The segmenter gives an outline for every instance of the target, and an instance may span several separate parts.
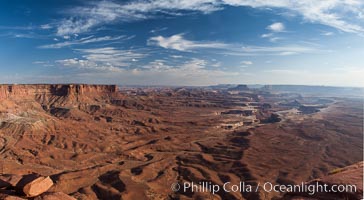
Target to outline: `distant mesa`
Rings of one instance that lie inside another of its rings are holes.
[[[280,103],[281,106],[293,107],[297,107],[297,108],[301,106],[302,106],[302,104],[296,100],[292,101],[283,103]]]
[[[235,87],[231,88],[228,89],[231,91],[245,91],[249,90],[248,86],[244,84],[240,84]]]

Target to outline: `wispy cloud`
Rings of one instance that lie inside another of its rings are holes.
[[[197,58],[192,58],[185,61],[181,63],[172,65],[165,62],[168,61],[162,60],[156,60],[149,63],[141,69],[133,69],[133,77],[144,77],[143,79],[155,84],[176,85],[203,85],[216,84],[221,83],[223,79],[230,78],[236,78],[239,74],[238,72],[234,72],[221,70],[215,67],[209,68],[212,64],[206,60]],[[159,79],[155,79],[156,76]]]
[[[44,24],[39,27],[44,30],[52,29],[54,27],[52,25],[48,24]]]
[[[284,39],[283,37],[278,37],[274,35],[276,34],[272,33],[267,33],[269,34],[262,34],[261,37],[264,38],[268,38],[270,42],[276,42],[276,41]]]
[[[0,30],[33,30],[37,28],[34,26],[0,26]]]
[[[246,65],[252,65],[254,63],[251,61],[242,61],[241,64]]]
[[[183,34],[178,34],[169,37],[165,37],[161,36],[151,37],[148,41],[148,45],[154,45],[159,46],[166,49],[171,49],[179,51],[190,52],[197,50],[205,49],[214,50],[215,53],[220,54],[240,56],[249,55],[251,56],[256,55],[281,55],[281,56],[297,54],[307,53],[311,53],[320,51],[314,47],[302,46],[295,45],[279,46],[249,46],[238,44],[234,44],[218,42],[210,41],[194,41],[183,38]]]
[[[119,72],[125,70],[124,67],[130,66],[131,63],[137,61],[137,60],[146,56],[146,54],[136,52],[131,50],[127,50],[117,49],[113,47],[107,47],[103,48],[81,49],[75,50],[82,54],[82,58],[70,58],[61,60],[57,60],[54,62],[58,65],[70,68],[75,68],[84,70],[89,71],[97,71],[101,72],[104,71],[108,71]]]
[[[50,44],[39,46],[39,48],[50,49],[55,49],[60,48],[77,45],[81,45],[91,43],[103,42],[108,41],[113,41],[122,39],[126,39],[129,37],[125,36],[121,36],[113,37],[109,36],[99,37],[94,38],[93,36],[89,36],[89,37],[82,38],[78,40],[69,41],[59,42],[61,43]]]
[[[118,49],[111,47],[105,47],[105,48],[83,49],[79,49],[78,51],[82,53],[84,58],[91,61],[120,67],[123,66],[128,66],[130,62],[134,59],[138,59],[142,58],[146,56],[146,54],[140,53],[133,50],[124,50]]]
[[[228,55],[243,56],[257,56],[261,55],[266,56],[266,55],[277,56],[285,56],[299,54],[313,53],[322,52],[323,50],[318,49],[314,47],[305,46],[293,45],[288,45],[284,46],[244,46],[240,48],[231,49],[231,51],[229,51],[223,52]]]
[[[183,56],[179,55],[170,55],[170,57],[176,59],[183,58]]]
[[[342,31],[348,32],[359,33],[364,33],[364,28],[358,23],[359,21],[354,19],[360,19],[364,6],[364,2],[360,0],[330,0],[326,1],[306,0],[272,0],[268,1],[264,0],[224,0],[225,3],[236,6],[249,6],[255,8],[262,8],[266,7],[273,8],[282,8],[297,14],[301,15],[305,21],[309,22],[322,24],[333,27]]]
[[[187,40],[183,38],[183,34],[178,34],[169,37],[165,37],[161,36],[151,37],[148,41],[148,45],[154,45],[162,47],[168,49],[172,49],[180,51],[191,51],[197,49],[223,49],[227,48],[228,45],[223,43],[217,42],[212,42],[210,41],[206,42],[202,42]]]
[[[69,16],[59,23],[57,29],[57,35],[61,36],[70,34],[87,32],[94,27],[107,23],[112,23],[116,21],[131,21],[142,20],[155,17],[159,13],[174,15],[181,15],[195,12],[210,13],[224,8],[224,6],[247,6],[255,8],[280,8],[292,13],[301,15],[306,22],[317,23],[327,25],[346,32],[360,33],[364,32],[363,26],[359,23],[363,17],[364,2],[360,0],[329,0],[325,1],[307,0],[272,0],[268,1],[264,0],[150,0],[152,1],[143,0],[137,1],[124,3],[118,3],[110,1],[104,1],[89,3],[87,6],[74,8],[68,11]],[[277,24],[271,28],[277,30],[282,29],[281,25]]]
[[[111,23],[115,21],[132,21],[141,20],[153,17],[160,12],[167,13],[171,10],[170,14],[177,15],[176,10],[185,11],[199,11],[204,13],[208,13],[219,9],[216,4],[208,0],[171,0],[167,1],[163,0],[156,0],[154,1],[138,1],[121,4],[110,1],[104,1],[91,3],[87,6],[74,8],[69,11],[70,17],[61,21],[57,29],[57,35],[61,36],[70,34],[87,32],[94,27],[106,23]]]
[[[51,67],[55,65],[53,64],[48,61],[35,61],[31,63],[33,63],[33,64],[42,66],[47,67]]]
[[[195,58],[187,59],[179,63],[172,64],[167,60],[157,59],[137,68],[128,68],[116,67],[103,62],[99,63],[86,59],[71,58],[71,59],[58,60],[54,63],[66,69],[78,69],[77,71],[73,71],[74,75],[71,77],[63,77],[63,81],[75,82],[79,82],[79,79],[89,82],[91,79],[93,84],[95,80],[104,83],[112,83],[145,84],[145,83],[159,85],[204,85],[217,84],[222,82],[227,78],[233,78],[238,79],[239,73],[235,72],[221,70],[217,68],[209,68],[211,63],[203,59]]]
[[[69,67],[87,70],[88,71],[96,71],[103,72],[107,71],[114,72],[119,72],[123,71],[122,68],[116,67],[108,63],[100,63],[92,61],[86,59],[70,58],[72,59],[56,60],[55,63],[65,67]]]
[[[159,32],[164,31],[168,29],[168,27],[161,27],[163,28],[158,28],[150,30],[150,33],[154,33],[152,34]]]
[[[264,38],[269,38],[273,36],[275,34],[271,33],[265,33],[267,34],[262,34],[261,37]]]
[[[322,32],[321,35],[326,36],[331,36],[335,34],[332,32]]]

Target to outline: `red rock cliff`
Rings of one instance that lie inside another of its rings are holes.
[[[116,85],[98,85],[76,84],[31,84],[17,85],[0,85],[0,99],[17,98],[24,98],[28,99],[31,98],[35,98],[40,95],[68,96],[80,96],[78,95],[84,96],[106,94],[114,93],[118,90]]]

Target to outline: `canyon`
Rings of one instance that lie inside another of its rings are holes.
[[[208,87],[119,87],[114,85],[60,84],[38,84],[36,85],[0,85],[0,177],[21,176],[32,174],[50,178],[54,184],[43,195],[36,198],[43,199],[52,194],[77,199],[253,199],[289,198],[290,194],[270,193],[260,190],[253,192],[220,192],[213,194],[208,192],[172,191],[171,185],[177,183],[207,181],[221,186],[225,182],[237,183],[243,181],[256,187],[261,183],[268,181],[277,184],[297,184],[322,177],[326,177],[333,170],[355,164],[363,160],[363,98],[332,96],[319,97],[294,93],[281,93],[274,91],[251,89],[243,85],[228,88]],[[0,194],[26,199],[27,197],[10,187],[0,188]]]

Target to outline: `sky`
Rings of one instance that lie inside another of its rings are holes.
[[[103,84],[142,85],[192,85],[196,86],[222,84],[278,84],[347,86],[364,87],[364,1],[360,0],[139,0],[135,1],[115,0],[94,1],[72,0],[34,0],[30,1],[18,0],[5,0],[0,2],[0,83],[80,83]]]

